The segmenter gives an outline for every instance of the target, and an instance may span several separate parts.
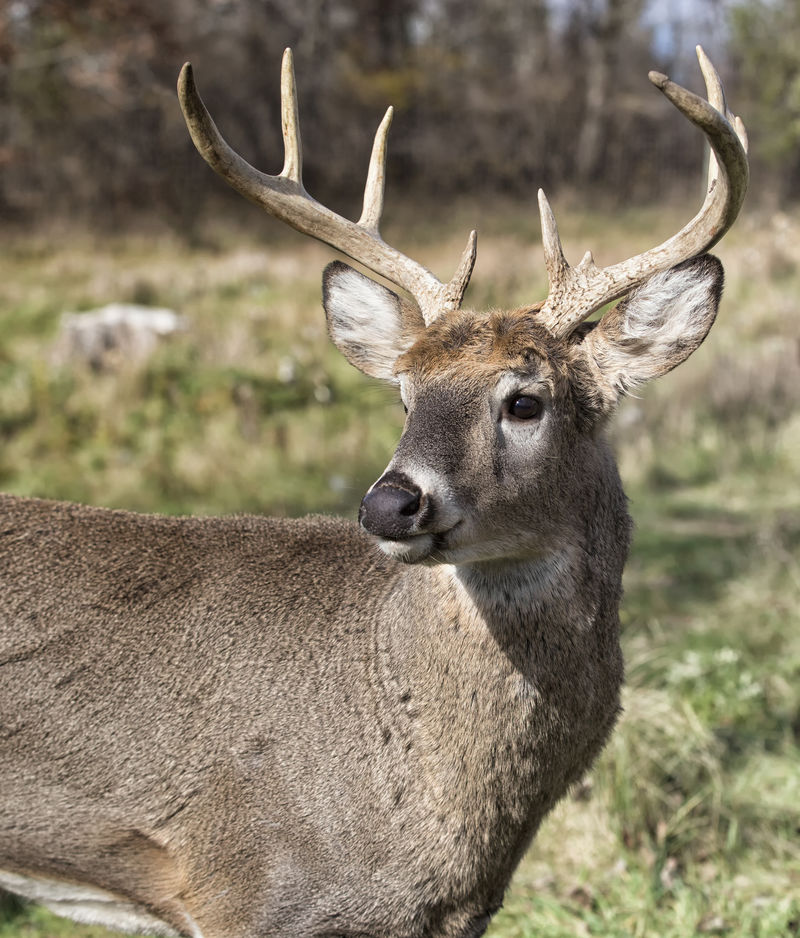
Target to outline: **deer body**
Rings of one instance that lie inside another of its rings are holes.
[[[597,753],[615,721],[622,670],[615,623],[622,556],[587,580],[582,573],[591,556],[607,556],[616,529],[593,531],[595,543],[492,573],[442,566],[408,567],[377,554],[371,539],[351,523],[319,518],[300,521],[163,519],[3,496],[0,500],[0,582],[37,582],[36,599],[4,592],[0,604],[0,705],[4,733],[0,747],[0,870],[39,879],[91,883],[183,934],[282,935],[478,935],[501,900],[507,880],[544,814]],[[611,504],[602,506],[614,526],[627,524],[620,491],[611,489]],[[35,825],[28,820],[32,801],[47,808]]]
[[[328,240],[413,296],[412,303],[339,261],[324,273],[323,298],[331,338],[354,366],[397,385],[409,416],[392,461],[361,502],[360,525],[329,519],[166,519],[0,495],[0,884],[81,920],[190,938],[478,938],[499,906],[511,873],[546,813],[592,763],[616,721],[622,673],[617,614],[631,526],[617,470],[602,433],[624,390],[670,371],[701,343],[715,318],[722,288],[722,266],[705,252],[734,220],[747,186],[746,158],[713,69],[701,55],[713,105],[656,75],[658,86],[706,133],[716,154],[706,205],[681,233],[647,254],[602,271],[587,257],[574,269],[566,263],[547,201],[540,197],[550,294],[545,302],[511,311],[467,312],[459,309],[475,257],[474,233],[449,285],[387,245],[378,235],[388,114],[376,137],[361,220],[349,223],[312,200],[302,187],[293,72],[287,54],[283,74],[284,171],[278,179],[258,173],[225,145],[184,69],[178,91],[197,148],[240,191],[308,234]],[[624,293],[627,297],[597,323],[583,324],[589,314]]]

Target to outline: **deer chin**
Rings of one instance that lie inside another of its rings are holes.
[[[397,561],[408,564],[431,562],[431,556],[437,545],[437,539],[433,534],[424,533],[400,539],[377,538],[378,547],[388,556]]]

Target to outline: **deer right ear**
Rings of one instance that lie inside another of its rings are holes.
[[[421,315],[391,291],[342,262],[335,261],[327,266],[323,274],[323,303],[331,339],[351,364],[369,376],[396,382],[393,370],[397,358],[411,346],[419,333],[425,328]]]

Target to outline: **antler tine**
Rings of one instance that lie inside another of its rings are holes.
[[[681,113],[705,133],[713,153],[707,194],[700,211],[677,234],[651,250],[610,267],[598,268],[588,253],[577,267],[571,267],[564,258],[554,218],[546,199],[540,194],[540,208],[545,258],[550,288],[541,313],[544,323],[555,335],[566,336],[590,315],[605,304],[626,294],[652,275],[705,252],[718,242],[734,222],[740,210],[748,185],[747,137],[742,122],[728,111],[719,75],[699,45],[696,52],[706,81],[709,101],[697,96],[657,72],[650,72],[649,77]]]
[[[287,47],[284,51],[282,60],[281,77],[281,116],[285,158],[281,176],[292,180],[302,187],[302,146],[299,131],[299,119],[293,56],[291,49]]]
[[[475,239],[473,231],[453,280],[444,285],[425,267],[385,243],[378,230],[382,210],[385,173],[386,141],[393,111],[390,107],[377,132],[369,166],[362,216],[356,224],[335,213],[311,197],[302,186],[302,154],[298,122],[297,98],[291,50],[286,49],[282,62],[281,94],[282,128],[285,153],[283,170],[279,176],[271,176],[256,170],[227,144],[214,123],[196,89],[191,64],[185,63],[178,80],[178,96],[191,137],[198,151],[208,164],[238,192],[290,226],[329,245],[410,294],[418,304],[425,323],[429,324],[446,310],[458,308],[465,292],[475,259]]]
[[[467,244],[461,258],[457,269],[452,279],[445,289],[443,296],[443,309],[454,310],[460,308],[465,293],[475,264],[477,252],[477,230],[473,229],[470,233]]]
[[[383,210],[388,133],[393,119],[393,108],[389,107],[375,135],[365,188],[362,214],[357,224],[377,234],[379,230],[379,225]]]
[[[544,259],[549,281],[552,289],[564,276],[569,267],[564,254],[555,218],[548,200],[541,187],[538,191],[538,200],[542,233]]]
[[[697,44],[696,52],[706,86],[708,100],[711,105],[725,117],[735,130],[745,152],[748,153],[748,139],[744,125],[740,118],[734,115],[728,107],[724,90],[719,74],[701,46]],[[709,153],[708,186],[709,191],[719,174],[717,158],[712,148]]]

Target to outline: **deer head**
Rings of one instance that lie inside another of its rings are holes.
[[[286,159],[280,176],[268,176],[251,167],[225,143],[196,92],[190,65],[183,66],[178,91],[189,130],[200,153],[234,188],[298,230],[326,242],[407,293],[397,294],[343,263],[334,261],[325,271],[323,297],[331,338],[351,363],[367,374],[399,385],[407,415],[405,430],[389,467],[364,497],[359,518],[387,554],[405,562],[469,563],[532,558],[565,545],[576,513],[573,507],[592,478],[608,473],[610,461],[598,431],[626,390],[669,371],[700,346],[715,318],[724,279],[720,262],[706,254],[737,218],[747,187],[746,135],[741,121],[728,111],[719,77],[701,49],[697,49],[709,100],[696,96],[657,72],[648,77],[680,111],[705,133],[712,150],[706,199],[697,215],[677,234],[649,251],[607,268],[597,268],[589,252],[575,268],[566,262],[550,206],[542,191],[538,192],[549,293],[545,301],[511,311],[467,312],[460,308],[476,257],[476,232],[472,232],[452,280],[442,284],[429,270],[387,245],[380,236],[387,135],[392,116],[390,107],[376,134],[360,220],[354,224],[316,202],[303,188],[292,53],[285,52],[282,73],[282,119]],[[606,304],[624,295],[625,299],[596,322],[585,321]]]

